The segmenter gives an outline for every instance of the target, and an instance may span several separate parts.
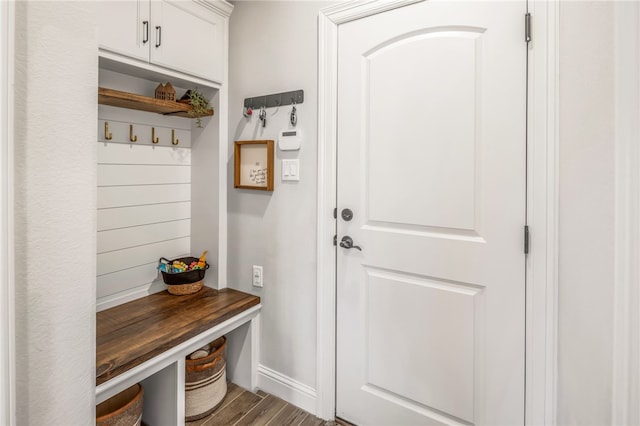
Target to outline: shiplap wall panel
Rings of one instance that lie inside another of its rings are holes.
[[[180,239],[171,240],[115,251],[99,254],[97,256],[97,276],[119,271],[130,268],[139,266],[153,262],[157,262],[160,257],[174,258],[190,252],[190,237],[178,238]]]
[[[162,281],[156,269],[159,257],[177,258],[190,254],[191,238],[191,121],[192,120],[99,105],[97,161],[98,182],[97,195],[98,200],[97,223],[97,297],[98,306],[105,304],[112,306],[121,298],[130,299],[131,294],[143,295],[163,289]],[[151,143],[151,128],[160,141],[157,145]],[[110,141],[105,139],[105,122],[109,123]],[[133,134],[138,137],[136,142],[130,141],[130,125]],[[173,140],[179,145],[172,145],[172,130]]]
[[[151,205],[105,209],[99,209],[97,215],[98,227],[98,231],[143,225],[154,223],[159,223],[191,218],[191,202],[180,202],[161,205],[157,204]]]
[[[187,219],[179,221],[156,224],[152,224],[134,227],[117,229],[106,231],[98,232],[97,239],[97,250],[98,254],[140,246],[147,244],[159,242],[166,240],[188,237],[190,234],[191,221]]]
[[[143,286],[150,286],[151,283],[161,284],[160,288],[164,288],[162,277],[156,269],[157,261],[147,264],[113,273],[102,275],[97,277],[97,298],[101,299],[129,290],[139,288]]]
[[[98,187],[109,186],[138,185],[173,184],[177,184],[190,183],[191,173],[190,166],[149,165],[136,165],[98,164]]]
[[[102,142],[124,144],[136,146],[143,145],[165,147],[191,147],[190,131],[172,127],[156,126],[146,125],[129,121],[124,122],[113,120],[99,120],[98,125],[98,141]],[[155,143],[152,142],[152,135],[158,141]],[[130,140],[133,135],[135,142]],[[108,135],[112,139],[107,139]],[[132,124],[133,128],[129,129]],[[108,127],[104,125],[107,123]],[[108,128],[108,134],[106,133]]]
[[[98,164],[110,164],[163,165],[191,165],[191,150],[186,148],[173,148],[128,144],[99,143],[97,152]]]
[[[98,124],[98,141],[116,145],[121,144],[141,146],[146,145],[157,147],[174,147],[189,148],[191,144],[191,119],[121,108],[103,105],[99,105],[98,112],[99,117]],[[155,128],[155,135],[160,141],[156,144],[151,143],[151,128]],[[108,142],[105,136],[105,121],[109,123],[109,131],[111,138]],[[133,135],[137,136],[137,142],[130,142],[130,125],[133,125]],[[171,145],[171,129],[174,129],[175,139],[179,141],[178,145]]]
[[[150,112],[134,110],[104,105],[98,105],[98,114],[99,120],[116,121],[127,123],[149,125],[147,126],[166,127],[190,131],[193,120],[189,118],[158,114]],[[118,90],[127,90],[119,88]],[[137,92],[135,89],[133,92]]]
[[[191,193],[191,188],[190,184],[174,184],[172,185],[153,185],[131,186],[122,186],[102,187],[98,188],[98,209],[133,206],[168,203],[185,202],[190,201]]]

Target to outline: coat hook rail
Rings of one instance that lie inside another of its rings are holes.
[[[304,91],[302,90],[285,92],[263,96],[248,98],[244,98],[244,107],[254,110],[260,109],[262,107],[269,108],[274,107],[285,106],[295,104],[302,104],[304,101]]]

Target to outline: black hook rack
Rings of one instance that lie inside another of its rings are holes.
[[[301,90],[285,92],[263,96],[248,98],[244,98],[244,108],[259,109],[263,107],[267,108],[285,106],[294,104],[302,104],[304,101],[304,91]]]

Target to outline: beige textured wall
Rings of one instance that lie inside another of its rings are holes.
[[[88,425],[94,422],[95,400],[95,276],[96,182],[97,58],[96,19],[93,2],[16,2],[15,168],[16,376],[17,425]]]

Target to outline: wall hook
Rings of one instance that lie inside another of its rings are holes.
[[[262,127],[266,127],[266,109],[263,105],[260,110],[259,117],[259,118],[262,122]]]
[[[297,112],[295,99],[292,98],[292,105],[293,103],[292,109],[290,115],[290,122],[293,127],[295,127],[297,124]]]
[[[109,133],[109,126],[108,122],[105,121],[104,132],[104,136],[106,140],[112,140],[112,133]]]
[[[244,117],[250,117],[252,115],[253,111],[251,107],[244,107],[243,109],[243,113]]]
[[[177,145],[179,144],[179,140],[177,139],[175,139],[175,131],[176,130],[172,129],[172,139],[171,141],[172,145]]]
[[[132,142],[137,142],[137,135],[134,136],[133,133],[133,126],[134,125],[130,124],[130,135],[129,135],[131,143]]]
[[[152,135],[151,137],[152,143],[156,144],[159,143],[159,137],[155,137],[155,129],[156,128],[152,127]]]
[[[257,109],[263,106],[266,108],[287,106],[292,104],[295,99],[295,104],[302,104],[304,101],[304,90],[294,90],[296,91],[283,92],[264,96],[260,96],[249,98],[245,98],[243,105],[246,108],[250,108]]]

